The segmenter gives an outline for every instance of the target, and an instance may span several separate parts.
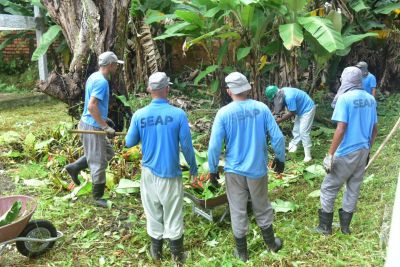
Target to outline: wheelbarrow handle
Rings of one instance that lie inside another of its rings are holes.
[[[100,131],[86,130],[72,130],[68,131],[71,133],[82,134],[93,134],[102,135],[106,135],[108,134],[104,131]],[[118,136],[124,136],[128,133],[124,132],[115,132],[115,135]]]
[[[26,241],[33,242],[45,243],[48,242],[54,242],[59,239],[63,237],[64,235],[62,232],[58,231],[57,230],[57,235],[58,236],[44,239],[33,238],[25,237],[19,237],[9,240],[6,241],[2,243],[0,243],[0,245],[5,245],[13,243],[19,241],[28,242]]]

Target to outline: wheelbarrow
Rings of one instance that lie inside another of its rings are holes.
[[[184,196],[188,198],[192,203],[192,212],[212,222],[214,221],[213,210],[218,207],[219,207],[228,203],[227,195],[225,194],[212,198],[206,200],[202,199],[200,199],[191,194],[187,192],[184,192]],[[221,222],[224,220],[229,210],[228,205],[226,205],[225,210],[223,214],[218,221]]]
[[[29,257],[36,257],[43,254],[54,246],[56,240],[60,239],[63,235],[63,233],[59,232],[52,223],[46,220],[30,220],[36,209],[37,203],[35,199],[29,196],[17,195],[16,196],[0,197],[0,216],[6,213],[16,201],[22,201],[22,206],[17,220],[0,228],[0,256],[8,245],[15,242],[17,250],[23,255]]]

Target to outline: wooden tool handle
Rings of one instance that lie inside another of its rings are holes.
[[[108,134],[104,131],[100,131],[86,130],[72,130],[68,131],[71,133],[82,134],[95,134],[102,135],[106,135]],[[127,134],[124,132],[115,132],[115,135],[118,136],[124,136]]]

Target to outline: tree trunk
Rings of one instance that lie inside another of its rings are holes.
[[[130,0],[84,0],[80,1],[70,0],[42,0],[43,3],[52,19],[61,26],[63,34],[65,38],[73,56],[68,73],[64,75],[54,72],[52,72],[47,80],[38,84],[38,90],[69,104],[69,113],[77,118],[80,116],[80,109],[84,93],[85,83],[88,76],[97,70],[97,58],[103,52],[110,50],[116,53],[118,57],[126,60],[125,51],[127,44],[127,36]],[[125,76],[125,72],[121,69],[110,81],[110,89],[112,92],[110,99],[110,108],[109,117],[115,121],[117,130],[122,130],[124,123],[124,117],[126,118],[132,113],[119,100],[115,98],[115,95],[123,95],[127,96],[128,91],[125,85],[125,80],[130,78]]]

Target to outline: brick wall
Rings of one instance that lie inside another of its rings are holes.
[[[3,60],[7,62],[13,59],[17,58],[25,60],[29,62],[32,54],[36,47],[36,44],[35,31],[28,31],[27,35],[31,37],[32,38],[25,38],[25,34],[22,38],[17,38],[15,39],[7,46],[1,51],[3,55]],[[11,35],[0,34],[0,44],[10,36]],[[18,34],[20,32],[14,32],[10,34],[14,34]]]

